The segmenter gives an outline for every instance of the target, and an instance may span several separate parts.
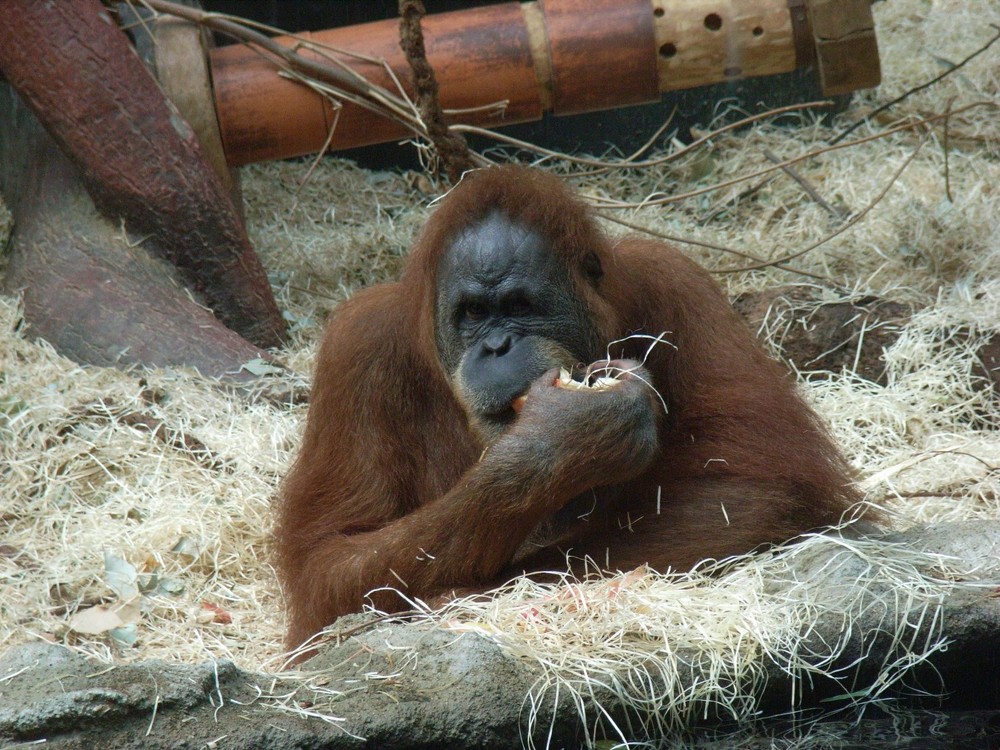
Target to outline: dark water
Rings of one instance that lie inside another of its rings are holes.
[[[730,733],[696,737],[668,746],[707,750],[817,750],[824,748],[843,750],[898,750],[902,749],[939,750],[1000,750],[1000,710],[953,711],[896,709],[875,714],[868,712],[859,720],[822,720],[803,726],[772,724]]]

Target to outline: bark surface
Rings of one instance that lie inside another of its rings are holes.
[[[238,211],[220,177],[207,162],[193,130],[170,103],[99,0],[52,2],[11,0],[0,5],[0,70],[72,163],[80,181],[101,214],[117,224],[120,220],[133,235],[150,237],[149,246],[180,269],[184,283],[198,293],[226,325],[261,347],[277,346],[284,339],[285,327],[264,271],[250,243]],[[53,210],[45,205],[59,196],[38,192],[38,181],[22,184],[13,159],[3,159],[3,193],[21,227],[23,200],[41,203],[41,210]],[[20,137],[6,118],[0,121],[0,140],[7,156]],[[30,158],[36,162],[45,156],[35,151]]]

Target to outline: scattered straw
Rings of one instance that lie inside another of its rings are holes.
[[[692,573],[666,577],[642,568],[597,580],[539,584],[521,578],[510,583],[491,599],[467,598],[424,615],[445,628],[492,638],[513,654],[539,666],[542,673],[526,700],[525,740],[545,736],[545,727],[535,726],[536,710],[559,695],[570,698],[586,719],[589,743],[606,734],[620,738],[671,736],[707,716],[741,720],[756,714],[755,698],[772,664],[791,679],[793,697],[816,675],[847,678],[854,663],[847,654],[867,654],[876,640],[890,634],[893,642],[871,685],[841,697],[844,704],[874,700],[906,679],[909,669],[940,649],[940,606],[952,588],[980,573],[979,564],[960,571],[948,557],[883,543],[816,535],[777,553],[723,562],[726,573],[719,577],[716,564],[707,563]],[[616,703],[629,709],[627,726],[618,726],[600,704],[587,704],[600,690],[613,692]],[[998,573],[995,563],[986,573]]]
[[[60,640],[105,657],[162,655],[196,662],[212,655],[245,661],[249,652],[277,649],[281,634],[278,593],[272,585],[265,542],[270,520],[270,500],[300,431],[302,409],[278,409],[265,403],[250,404],[228,395],[189,372],[169,371],[130,374],[72,365],[43,343],[30,343],[17,334],[18,308],[10,298],[3,298],[0,307],[0,461],[3,483],[0,576],[5,594],[0,600],[0,644],[40,638]],[[104,561],[106,551],[132,566],[140,590],[141,625],[138,648],[126,648],[109,637],[87,638],[67,631],[69,619],[77,610],[118,599]],[[167,440],[128,418],[131,414],[164,424],[172,435],[198,438]],[[204,628],[214,617],[211,605],[232,613],[232,623]]]

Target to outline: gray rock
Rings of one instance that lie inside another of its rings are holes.
[[[108,667],[51,644],[31,644],[14,647],[0,657],[0,745],[45,740],[47,747],[72,748],[359,748],[497,748],[520,747],[533,710],[536,746],[579,747],[585,738],[578,707],[565,698],[530,707],[525,700],[540,673],[534,665],[510,656],[496,643],[473,634],[457,634],[428,624],[367,622],[355,615],[341,623],[354,633],[326,647],[297,676],[249,673],[228,662],[188,665],[154,661]],[[1000,596],[1000,522],[976,521],[873,535],[868,541],[905,557],[918,550],[950,556],[956,568],[974,568],[981,583],[956,583],[925,621],[916,621],[916,610],[870,607],[845,633],[842,621],[816,624],[803,645],[841,637],[848,645],[831,669],[840,671],[838,680],[812,680],[797,705],[836,708],[846,691],[869,689],[882,664],[905,654],[906,644],[891,636],[898,617],[914,618],[910,639],[944,636],[948,646],[914,669],[910,681],[932,692],[949,693],[957,706],[1000,702],[1000,677],[993,667],[1000,659]],[[832,594],[854,583],[865,563],[862,555],[837,556],[836,544],[827,553],[798,555],[793,564],[794,576]],[[762,710],[786,711],[792,702],[790,677],[776,664],[758,698]],[[584,707],[600,703],[621,724],[630,718],[607,691],[596,684]],[[866,593],[874,602],[888,594],[884,582]],[[906,690],[903,685],[885,691],[886,698]],[[308,714],[327,715],[327,722]]]

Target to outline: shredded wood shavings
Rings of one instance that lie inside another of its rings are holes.
[[[472,632],[494,640],[513,654],[542,669],[528,701],[529,714],[524,739],[545,736],[545,728],[532,724],[538,707],[561,693],[578,707],[592,732],[586,744],[607,733],[620,739],[671,736],[709,714],[739,721],[755,713],[755,700],[771,664],[790,677],[794,696],[816,675],[849,677],[851,668],[837,661],[849,653],[866,653],[876,639],[891,631],[896,642],[871,685],[841,698],[845,703],[875,700],[907,679],[910,668],[943,648],[939,607],[952,590],[981,575],[996,576],[1000,571],[998,561],[984,560],[960,570],[950,557],[878,542],[814,535],[777,553],[722,562],[727,572],[719,577],[717,564],[709,561],[693,572],[670,577],[642,568],[584,582],[568,579],[554,585],[515,579],[491,598],[469,597],[424,614],[425,618],[457,633]],[[585,708],[597,685],[612,692],[617,703],[635,712],[625,727],[597,707]],[[882,627],[862,630],[855,623],[873,614]],[[864,580],[864,586],[823,585],[843,580]],[[909,612],[898,629],[896,618]]]

